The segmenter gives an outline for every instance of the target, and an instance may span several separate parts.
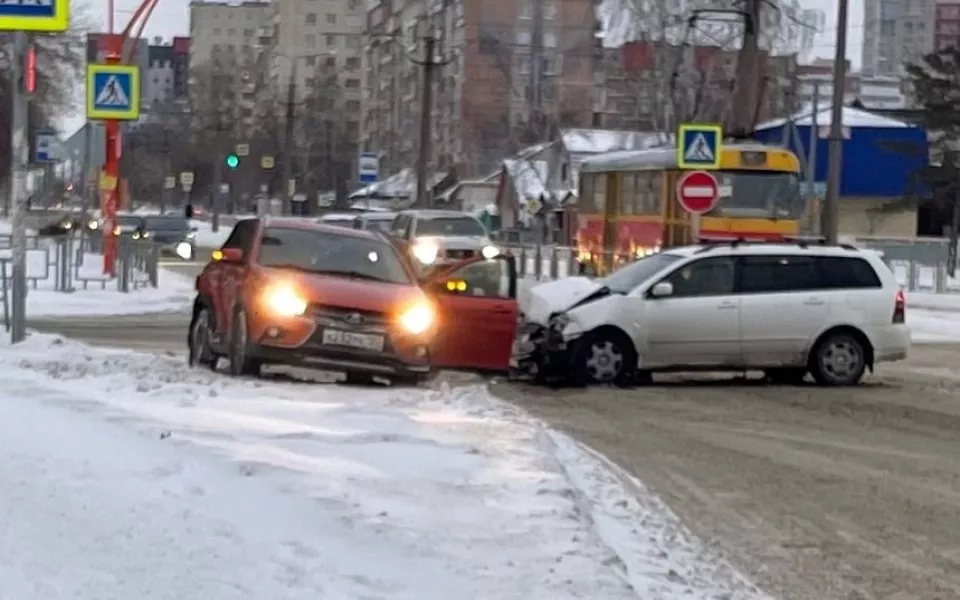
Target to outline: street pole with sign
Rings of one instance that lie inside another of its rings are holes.
[[[11,32],[7,52],[11,114],[10,125],[10,174],[8,203],[12,216],[12,262],[10,275],[11,279],[11,343],[22,342],[26,336],[26,235],[27,171],[29,167],[28,114],[28,95],[35,90],[35,56],[26,32],[59,33],[67,30],[69,25],[69,0],[56,0],[47,3],[0,3],[0,32]],[[8,276],[5,271],[0,276]]]

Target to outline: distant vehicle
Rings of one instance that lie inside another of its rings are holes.
[[[398,383],[417,383],[429,378],[435,367],[506,370],[516,321],[514,264],[508,256],[485,262],[495,265],[471,263],[450,267],[437,277],[419,281],[393,245],[381,234],[313,223],[307,220],[254,218],[239,221],[224,244],[196,280],[197,292],[188,336],[189,364],[215,368],[220,357],[227,357],[232,375],[258,375],[264,365],[279,364],[346,372],[348,383],[367,383],[377,375]]]
[[[492,258],[499,254],[499,250],[493,243],[487,231],[479,221],[469,214],[457,211],[437,210],[406,210],[397,213],[390,227],[390,234],[402,249],[422,271],[433,269],[467,259],[478,257]]]
[[[911,337],[905,318],[905,297],[893,274],[876,252],[845,246],[830,246],[807,243],[732,243],[672,248],[628,264],[602,279],[568,278],[531,288],[513,360],[519,372],[586,383],[626,385],[649,381],[651,373],[661,371],[730,371],[761,370],[775,383],[800,383],[809,372],[819,385],[852,386],[879,363],[906,359]]]
[[[318,217],[314,221],[321,224],[343,227],[353,228],[354,220],[358,214],[355,213],[328,213]]]
[[[372,231],[378,231],[384,233],[389,233],[393,221],[397,213],[384,211],[371,211],[354,217],[353,224],[353,228],[358,229]]]
[[[195,232],[188,219],[181,215],[149,215],[143,217],[141,235],[159,245],[162,254],[176,256],[185,260],[191,260],[195,252]]]

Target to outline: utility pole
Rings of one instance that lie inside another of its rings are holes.
[[[821,220],[822,234],[830,245],[838,242],[840,181],[842,166],[843,134],[843,108],[846,78],[846,52],[848,17],[848,0],[839,0],[838,7],[836,45],[833,69],[833,93],[829,142],[829,158],[826,193]]]
[[[744,29],[740,51],[738,56],[736,88],[733,103],[733,112],[732,123],[726,128],[732,137],[745,138],[752,134],[761,96],[762,75],[760,67],[759,31],[761,23],[761,8],[764,0],[745,0],[743,13]]]
[[[12,40],[9,46],[11,108],[10,141],[10,179],[8,185],[9,202],[12,212],[12,231],[11,342],[16,344],[26,338],[26,298],[27,294],[26,269],[26,181],[29,160],[28,123],[29,109],[24,77],[24,63],[30,41],[25,32],[15,32],[10,35]]]
[[[421,107],[419,139],[419,152],[417,164],[417,184],[415,202],[417,206],[424,204],[432,208],[432,198],[426,198],[429,159],[432,152],[432,137],[433,75],[438,64],[435,59],[436,39],[432,34],[425,37],[425,59],[418,63],[423,67],[422,72]]]
[[[529,101],[531,105],[530,115],[535,129],[538,143],[545,138],[545,116],[543,108],[543,96],[542,92],[543,74],[544,19],[544,2],[537,0],[532,0],[533,16],[531,36],[531,51],[528,59],[530,63],[530,94]]]
[[[292,214],[292,205],[294,190],[290,190],[290,182],[293,176],[294,132],[296,112],[296,98],[297,58],[293,56],[288,86],[288,92],[286,104],[283,162],[283,179],[282,183],[283,203],[283,214],[288,215]]]
[[[816,205],[820,204],[819,196],[815,193],[814,188],[816,182],[817,148],[819,137],[819,128],[818,121],[820,86],[819,81],[813,82],[813,95],[811,109],[811,121],[808,144],[808,154],[807,161],[808,167],[806,175],[808,198],[812,204]],[[819,210],[812,213],[816,215],[818,211],[820,222],[816,224],[820,230],[818,233],[822,235],[824,230],[822,221],[823,207],[819,206]]]

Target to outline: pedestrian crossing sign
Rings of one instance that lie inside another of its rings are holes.
[[[722,125],[693,123],[680,124],[677,139],[677,164],[680,169],[711,170],[720,168],[721,164],[722,140],[723,136]]]
[[[89,119],[102,120],[135,120],[139,118],[140,110],[140,76],[139,67],[127,65],[88,64],[86,80],[86,114]]]

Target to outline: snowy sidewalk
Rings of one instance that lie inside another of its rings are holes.
[[[708,555],[659,501],[588,450],[490,396],[483,386],[436,390],[362,388],[275,381],[238,380],[186,367],[173,357],[97,349],[36,334],[16,348],[0,347],[0,474],[5,490],[0,499],[4,525],[0,535],[0,600],[162,599],[167,600],[297,599],[540,600],[584,599],[761,598],[734,571]]]

